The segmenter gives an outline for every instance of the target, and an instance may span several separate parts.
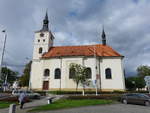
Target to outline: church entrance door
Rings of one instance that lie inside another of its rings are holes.
[[[43,90],[48,90],[49,88],[49,81],[43,81]]]

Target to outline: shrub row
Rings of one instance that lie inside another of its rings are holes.
[[[0,101],[2,101],[15,102],[18,102],[18,97],[16,96],[9,96],[11,97],[1,98]],[[25,99],[26,102],[30,102],[31,100],[28,98]]]
[[[18,101],[18,97],[16,97],[12,96],[12,97],[1,98],[0,101],[6,101],[13,102],[17,102]]]
[[[131,93],[148,93],[148,91],[121,91],[115,90],[111,92],[106,91],[108,92],[104,91],[98,91],[98,94],[118,94]],[[76,91],[78,92],[74,91],[48,91],[48,93],[60,95],[63,94],[82,94],[82,91]],[[95,94],[95,91],[85,91],[85,94]]]
[[[77,100],[82,99],[104,99],[108,100],[106,99],[111,100],[115,100],[120,101],[120,96],[121,98],[122,94],[102,94],[100,95],[96,95],[98,96],[92,95],[79,96],[75,95],[77,96],[68,96],[67,99],[73,99]]]

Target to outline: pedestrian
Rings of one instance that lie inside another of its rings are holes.
[[[19,96],[20,109],[22,109],[25,102],[26,95],[25,92],[21,92]]]

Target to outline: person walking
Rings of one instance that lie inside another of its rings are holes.
[[[22,109],[25,102],[25,98],[26,96],[25,92],[21,92],[19,96],[20,109]]]

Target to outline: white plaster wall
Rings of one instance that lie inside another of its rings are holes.
[[[122,62],[121,58],[117,58],[118,57],[114,58],[104,58],[102,59],[100,64],[101,74],[101,85],[102,89],[116,89],[114,90],[120,89],[124,90],[125,88],[124,79],[124,75],[123,71]],[[112,79],[106,79],[105,74],[105,69],[107,68],[111,68],[112,75]]]
[[[44,77],[42,74],[42,81],[44,81],[48,80],[49,82],[49,88],[60,88],[60,79],[55,79],[54,77],[54,73],[56,68],[60,68],[61,70],[61,64],[60,66],[61,62],[61,59],[50,59],[46,60],[42,60],[42,68],[43,74],[45,69],[49,69],[50,71],[50,76],[48,77]]]
[[[82,58],[78,57],[80,58],[75,57],[77,58],[63,58],[62,61],[62,71],[63,69],[62,76],[63,76],[62,79],[62,88],[76,88],[76,86],[75,82],[71,79],[69,79],[69,67],[71,63],[75,63],[83,65],[82,64]]]
[[[50,76],[44,79],[44,75],[42,78],[42,81],[47,80],[49,80],[49,88],[61,88],[59,87],[64,88],[75,88],[76,86],[75,82],[71,79],[69,79],[69,65],[72,63],[77,63],[82,65],[83,63],[83,58],[61,58],[63,59],[57,58],[51,58],[53,59],[43,60],[42,61],[42,69],[44,72],[44,69],[50,69]],[[62,70],[61,73],[61,79],[55,79],[54,76],[55,76],[54,73],[56,68],[60,68]]]
[[[92,74],[91,72],[92,76],[91,74],[92,78],[88,80],[90,80],[91,81],[89,86],[85,86],[88,88],[95,88],[94,84],[93,86],[93,81],[96,80],[96,67],[95,69],[96,65],[96,59],[92,57],[88,57],[90,58],[84,58],[84,66],[87,67],[91,68]]]
[[[89,80],[93,81],[91,80],[96,80],[96,73],[99,74],[100,72],[101,78],[101,88],[104,89],[108,89],[108,90],[112,89],[116,90],[125,89],[124,82],[124,78],[123,71],[122,62],[121,58],[105,58],[101,59],[100,66],[100,71],[99,68],[99,59],[97,59],[97,73],[96,71],[95,66],[95,58],[89,57],[90,58],[74,57],[70,57],[66,58],[53,58],[45,60],[41,60],[41,62],[33,62],[32,67],[31,78],[32,88],[42,88],[43,81],[49,81],[49,86],[50,90],[52,88],[76,88],[76,86],[75,82],[71,79],[69,79],[69,67],[70,63],[75,63],[83,65],[87,67],[90,67],[92,71],[92,79]],[[56,68],[60,68],[62,70],[61,73],[61,79],[54,79],[54,73]],[[112,79],[106,79],[105,76],[105,69],[107,68],[111,68],[112,74]],[[50,76],[48,77],[44,77],[43,74],[45,69],[50,69]],[[98,80],[98,88],[100,87],[99,82]],[[79,88],[82,88],[81,84],[80,86],[79,84]],[[89,87],[93,88],[93,84]]]
[[[32,89],[37,89],[42,88],[42,84],[41,77],[42,74],[41,63],[40,61],[33,61],[32,64],[31,70],[32,68],[31,72],[30,83]]]

